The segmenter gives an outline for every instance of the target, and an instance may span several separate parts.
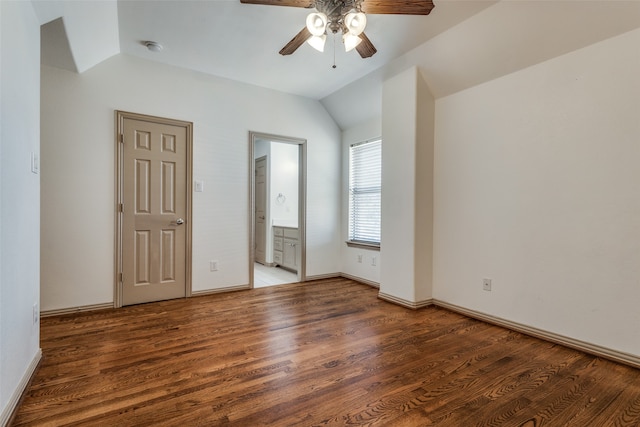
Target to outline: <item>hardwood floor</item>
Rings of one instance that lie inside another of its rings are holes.
[[[133,306],[127,308],[45,318],[41,322],[43,360],[14,420],[14,426],[256,426],[260,425],[291,426],[334,425],[405,426],[640,426],[640,370],[608,361],[433,307],[412,311],[377,299],[377,290],[346,279],[332,279]]]

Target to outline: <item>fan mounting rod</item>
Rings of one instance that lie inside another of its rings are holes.
[[[327,27],[331,32],[336,33],[343,30],[344,24],[344,16],[350,11],[354,11],[361,12],[361,6],[362,0],[316,0],[314,6],[319,12],[324,13],[327,17],[328,23]]]

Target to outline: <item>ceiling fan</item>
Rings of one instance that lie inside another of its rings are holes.
[[[362,58],[367,58],[372,56],[378,51],[364,32],[366,24],[366,14],[387,14],[428,15],[434,7],[433,0],[240,0],[240,3],[311,8],[317,9],[306,17],[306,25],[296,36],[278,52],[282,55],[289,55],[295,52],[305,41],[319,51],[323,52],[328,30],[334,34],[341,32],[346,52],[355,48]]]

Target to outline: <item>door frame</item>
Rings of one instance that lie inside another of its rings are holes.
[[[249,245],[249,288],[254,289],[255,237],[255,161],[254,157],[255,149],[255,143],[259,140],[267,140],[272,142],[293,144],[299,146],[298,155],[298,222],[300,253],[300,265],[298,271],[298,280],[302,282],[306,281],[306,230],[307,180],[306,165],[307,167],[307,140],[301,138],[289,137],[253,131],[249,131]]]
[[[192,170],[193,123],[185,121],[136,113],[115,110],[115,182],[115,198],[114,207],[115,229],[114,274],[114,308],[120,308],[123,304],[123,294],[122,271],[123,262],[122,237],[122,214],[121,207],[123,196],[124,151],[123,147],[124,119],[130,119],[182,127],[186,128],[186,181],[187,185],[186,194],[185,253],[185,295],[188,299],[192,294],[192,191],[193,179]]]

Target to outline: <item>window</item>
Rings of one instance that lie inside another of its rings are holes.
[[[381,200],[381,139],[350,145],[349,192],[349,243],[376,246],[380,246]]]

